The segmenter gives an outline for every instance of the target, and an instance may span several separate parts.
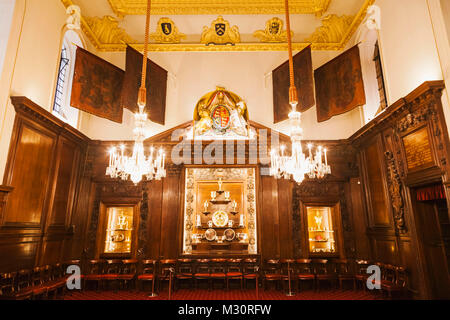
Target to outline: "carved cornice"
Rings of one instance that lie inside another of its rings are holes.
[[[52,130],[55,132],[66,132],[72,137],[82,141],[87,142],[91,140],[86,136],[68,124],[58,118],[29,99],[25,97],[21,96],[12,96],[11,101],[14,107],[17,114],[25,118],[31,119],[38,123],[39,123]]]
[[[365,138],[369,136],[374,132],[379,131],[386,127],[394,125],[397,123],[403,123],[403,126],[409,126],[408,122],[412,124],[423,118],[423,112],[429,112],[425,110],[422,111],[418,110],[423,105],[428,103],[429,107],[434,108],[435,101],[439,99],[445,86],[443,80],[425,82],[407,96],[399,100],[387,108],[380,114],[350,137],[349,141],[356,146],[362,143]],[[417,113],[415,120],[408,119],[408,114],[415,113]]]
[[[283,0],[255,0],[251,1],[233,0],[180,0],[176,1],[158,0],[152,0],[152,14],[159,15],[175,15],[224,14],[284,14]],[[290,0],[290,10],[292,14],[314,14],[319,17],[327,10],[331,0]],[[121,17],[128,15],[145,15],[146,11],[146,0],[107,0],[115,14]]]
[[[282,1],[278,0],[266,1],[252,1],[248,3],[237,0],[194,1],[190,0],[181,0],[173,3],[157,0],[152,5],[152,13],[169,15],[178,14],[188,14],[182,12],[190,12],[190,14],[231,14],[237,12],[241,14],[267,14],[284,13],[284,7]],[[97,50],[104,52],[126,51],[126,43],[133,44],[133,47],[139,51],[143,51],[143,44],[137,42],[124,32],[118,25],[118,21],[111,17],[95,18],[81,17],[81,29]],[[232,46],[208,46],[201,43],[199,38],[199,43],[153,43],[149,46],[149,50],[158,52],[179,51],[193,52],[216,51],[287,51],[287,43],[260,43],[252,42],[238,43]],[[346,23],[347,28],[345,32],[340,26],[329,25],[322,38],[337,40],[332,42],[301,42],[293,43],[293,51],[302,51],[306,46],[311,45],[312,50],[343,50],[350,39],[364,18],[368,7],[373,4],[375,0],[366,0],[360,10],[351,23]],[[294,0],[291,4],[291,14],[309,14],[313,13],[320,17],[328,7],[330,0]],[[121,0],[109,0],[114,12],[120,17],[129,14],[144,14],[146,2],[142,0],[127,1]],[[105,29],[94,27],[100,20],[103,25],[111,25]],[[73,0],[60,0],[67,7],[73,4]],[[337,30],[342,37],[339,42],[333,33]],[[105,38],[110,39],[111,43],[101,41]],[[186,3],[184,7],[180,1]]]

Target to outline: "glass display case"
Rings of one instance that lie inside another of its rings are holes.
[[[134,208],[132,207],[108,207],[106,211],[106,229],[105,244],[103,253],[108,254],[127,254],[131,253]]]
[[[313,254],[331,254],[336,253],[336,232],[333,221],[333,207],[327,207],[310,206],[306,207],[307,215],[308,234],[309,244],[309,252]]]

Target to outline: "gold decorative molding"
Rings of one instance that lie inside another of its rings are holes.
[[[222,16],[220,16],[211,23],[211,27],[204,26],[200,42],[203,44],[209,45],[211,44],[218,45],[231,44],[233,45],[240,42],[239,28],[236,26],[231,27],[228,21],[224,20]]]
[[[154,40],[155,42],[160,43],[180,43],[181,39],[185,39],[187,35],[180,33],[174,22],[170,18],[164,17],[159,19],[157,26],[157,29],[155,33],[150,34],[150,38]]]
[[[274,17],[266,22],[265,30],[258,30],[254,32],[253,36],[260,39],[261,42],[287,42],[287,31],[283,29],[284,23],[280,18]],[[293,36],[293,32],[291,30],[291,36]]]
[[[104,16],[103,18],[93,17],[86,17],[85,20],[87,24],[92,31],[98,41],[99,42],[105,44],[137,43],[137,41],[130,37],[123,29],[119,27],[119,23],[114,17],[110,16]]]
[[[150,51],[164,52],[175,51],[190,51],[195,52],[214,51],[286,51],[288,46],[284,43],[261,43],[248,42],[244,43],[237,43],[233,46],[227,46],[223,45],[215,46],[209,46],[199,43],[158,43],[160,44],[151,43],[149,47]],[[365,17],[368,7],[373,4],[375,0],[366,0],[351,24],[345,32],[340,40],[336,42],[303,42],[293,43],[293,50],[298,51],[302,50],[307,46],[311,44],[312,50],[342,50],[355,32]],[[98,51],[106,52],[119,51],[126,51],[126,44],[122,42],[116,43],[104,43],[99,40],[87,22],[85,17],[81,16],[81,27],[83,32]],[[116,0],[108,0],[111,2],[129,3],[139,4],[145,7],[145,0]],[[137,43],[133,39],[132,46],[141,52],[143,49],[143,44]],[[257,0],[257,3],[272,3],[279,2],[283,11],[284,9],[280,0],[262,1]],[[67,7],[73,4],[73,0],[60,0]],[[195,0],[178,0],[183,3],[187,3]],[[154,0],[156,8],[158,3],[162,3],[162,0]],[[318,5],[324,1],[330,2],[328,0],[317,0]],[[310,0],[297,0],[297,2],[310,2]],[[199,0],[201,3],[210,1]],[[244,1],[238,2],[243,6]],[[295,6],[296,1],[290,5]],[[214,0],[211,2],[218,4]],[[169,3],[169,7],[173,5]],[[222,1],[227,2],[227,0]]]
[[[322,19],[322,26],[318,27],[314,33],[308,38],[304,41],[315,43],[339,43],[351,25],[355,17],[346,15],[340,16],[333,14],[327,16]]]
[[[161,0],[153,0],[151,10],[152,14],[159,15],[189,15],[210,14],[214,15],[231,14],[284,14],[284,0],[179,0],[175,1]],[[290,10],[291,14],[314,14],[319,17],[323,15],[328,9],[331,0],[290,0]],[[128,15],[145,15],[146,11],[146,0],[108,0],[112,10],[117,16],[122,17]]]

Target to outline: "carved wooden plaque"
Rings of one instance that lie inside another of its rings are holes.
[[[434,165],[430,143],[428,134],[427,127],[423,127],[423,128],[403,137],[403,142],[404,146],[408,170],[411,171],[423,169]]]

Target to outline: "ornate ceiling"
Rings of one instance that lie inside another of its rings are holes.
[[[151,39],[150,51],[287,51],[284,21],[284,0],[152,0]],[[300,50],[310,44],[313,50],[342,50],[346,45],[364,18],[368,8],[375,0],[290,0],[290,7],[294,50]],[[82,14],[82,30],[96,48],[100,51],[123,51],[128,44],[142,51],[145,20],[146,0],[65,0],[61,0],[66,7],[75,4],[80,6]],[[221,37],[217,36],[217,26],[221,23],[226,24],[226,34]]]

